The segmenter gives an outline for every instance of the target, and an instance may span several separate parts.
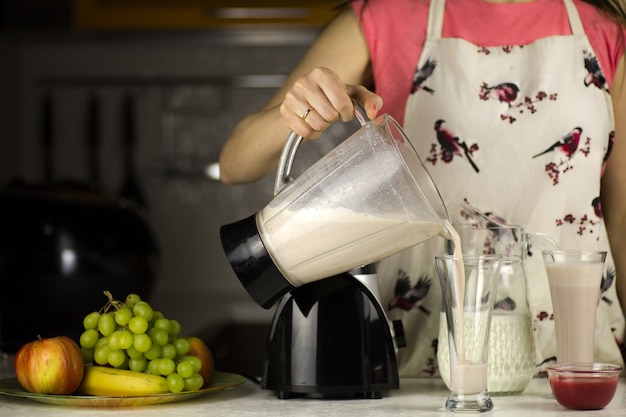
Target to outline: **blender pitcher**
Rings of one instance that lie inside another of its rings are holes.
[[[359,109],[354,110],[362,127],[294,180],[290,178],[291,166],[302,138],[292,133],[283,149],[279,164],[274,197],[269,204],[256,214],[234,223],[222,226],[220,232],[223,248],[235,273],[252,298],[264,308],[269,308],[283,295],[295,287],[346,272],[360,266],[367,265],[438,235],[450,237],[446,226],[448,215],[440,195],[418,154],[397,122],[387,114],[368,122]]]

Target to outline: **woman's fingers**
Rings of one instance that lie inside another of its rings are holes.
[[[369,119],[373,119],[377,117],[378,113],[383,106],[383,102],[382,98],[378,95],[369,90],[363,86],[359,85],[355,86],[348,86],[348,92],[353,99],[362,104],[366,112]]]
[[[345,88],[339,79],[332,71],[322,68],[317,68],[297,80],[287,93],[281,107],[281,114],[291,129],[300,135],[308,138],[317,137],[331,125],[340,115],[333,102],[338,102],[337,97],[346,96]]]
[[[382,99],[362,86],[346,86],[334,72],[326,68],[317,68],[298,79],[287,93],[280,109],[280,113],[288,127],[299,135],[308,138],[317,138],[336,120],[349,121],[354,117],[354,108],[353,99],[363,103],[369,118],[374,117],[382,105]]]

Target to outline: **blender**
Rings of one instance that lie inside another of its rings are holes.
[[[284,146],[278,167],[274,198],[260,211],[242,220],[221,227],[220,233],[223,249],[236,275],[251,297],[262,307],[269,308],[279,302],[270,327],[262,380],[262,387],[275,391],[279,399],[303,396],[315,398],[381,398],[382,392],[399,387],[395,350],[404,345],[401,323],[388,321],[378,296],[375,262],[436,236],[450,237],[447,211],[439,193],[418,154],[397,122],[387,114],[369,121],[357,107],[355,113],[361,125],[360,129],[315,163],[295,179],[291,179],[291,169],[302,138],[293,132]]]

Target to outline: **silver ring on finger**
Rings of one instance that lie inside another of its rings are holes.
[[[307,117],[313,108],[309,108],[303,113],[302,118],[304,120],[306,120]]]

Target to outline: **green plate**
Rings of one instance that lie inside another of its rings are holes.
[[[215,371],[213,375],[211,385],[206,388],[200,390],[177,393],[169,393],[145,396],[129,397],[114,397],[98,396],[76,395],[51,395],[30,393],[22,389],[15,378],[4,379],[0,380],[0,394],[5,395],[24,398],[43,403],[57,405],[80,407],[129,407],[178,402],[187,400],[201,396],[213,392],[229,389],[245,383],[246,378],[237,374]]]

